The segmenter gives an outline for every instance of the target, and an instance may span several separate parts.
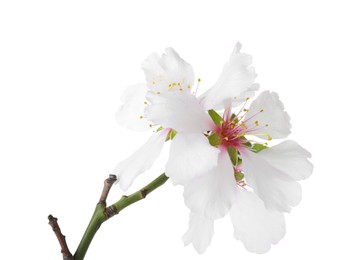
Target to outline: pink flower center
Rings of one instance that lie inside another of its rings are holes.
[[[245,136],[266,136],[269,141],[272,138],[266,133],[266,129],[269,125],[267,124],[260,125],[262,124],[256,118],[259,114],[264,112],[263,108],[259,110],[253,114],[248,117],[245,116],[248,110],[244,108],[246,103],[245,103],[239,112],[235,115],[231,115],[231,109],[225,110],[220,125],[215,128],[214,132],[219,136],[220,144],[223,148],[231,147],[240,150],[244,144],[250,142]]]
[[[216,132],[219,136],[221,141],[221,145],[227,148],[228,147],[232,147],[237,148],[241,147],[243,141],[240,137],[244,135],[246,128],[243,123],[240,123],[235,120],[231,121],[229,120],[231,119],[225,119],[221,124],[216,130]]]

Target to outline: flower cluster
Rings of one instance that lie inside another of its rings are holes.
[[[169,157],[164,170],[174,184],[184,185],[184,202],[191,212],[188,230],[183,237],[185,244],[192,244],[199,253],[203,253],[210,244],[213,234],[215,220],[230,213],[235,238],[241,241],[249,252],[265,253],[285,235],[284,212],[288,212],[301,201],[301,188],[298,182],[310,176],[314,167],[308,160],[310,153],[292,140],[287,140],[273,146],[268,145],[269,140],[286,138],[290,133],[290,118],[276,93],[267,91],[261,92],[259,96],[251,102],[252,98],[259,87],[255,82],[256,75],[250,55],[240,52],[241,46],[238,42],[216,82],[211,88],[198,97],[196,91],[201,79],[197,79],[197,87],[194,87],[195,78],[192,67],[171,48],[167,48],[164,55],[152,54],[142,64],[146,79],[146,83],[134,85],[127,88],[122,96],[122,104],[117,113],[118,123],[135,130],[157,129],[148,141],[127,159],[119,163],[113,173],[118,175],[120,187],[125,191],[137,176],[149,169],[159,155],[165,142],[171,141]]]

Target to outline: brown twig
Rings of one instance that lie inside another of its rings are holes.
[[[108,178],[104,181],[104,185],[103,190],[100,197],[99,202],[99,204],[103,204],[106,205],[106,200],[108,196],[110,190],[112,186],[116,181],[117,180],[116,175],[110,174]]]
[[[71,253],[68,248],[65,238],[65,237],[61,232],[60,228],[57,221],[58,219],[54,217],[51,215],[48,216],[49,224],[52,228],[58,240],[61,247],[61,252],[63,255],[63,259],[66,260],[72,260],[73,258],[72,254]]]

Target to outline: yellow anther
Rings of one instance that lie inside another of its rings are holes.
[[[264,110],[265,109],[261,109],[260,112],[263,112]]]
[[[269,141],[272,140],[272,137],[269,135],[267,135]]]
[[[152,83],[153,85],[156,84],[154,81]]]
[[[162,93],[158,91],[157,94],[161,94]]]
[[[249,110],[245,108],[243,110],[244,112],[248,112]]]
[[[260,126],[259,125],[258,121],[256,121],[254,122],[256,126]]]
[[[142,116],[138,117],[141,119],[144,117]]]
[[[147,104],[147,101],[144,101],[144,104]]]
[[[186,87],[189,89],[192,87],[189,85]]]
[[[251,98],[247,97],[246,100],[247,101]]]
[[[270,125],[266,124],[265,123],[265,127],[268,127]]]
[[[152,126],[152,124],[149,124],[150,129]]]
[[[229,140],[228,137],[224,137],[224,138],[227,142]]]
[[[180,82],[178,82],[178,86],[180,86]]]
[[[198,82],[201,82],[201,80],[202,79],[198,78]]]
[[[181,91],[184,89],[180,88],[178,89]]]

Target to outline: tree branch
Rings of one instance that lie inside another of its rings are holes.
[[[119,201],[118,201],[105,209],[105,211],[107,219],[108,219],[117,214],[122,210],[128,206],[136,202],[145,198],[150,193],[165,183],[168,179],[168,178],[164,173],[158,177],[146,186],[134,193],[128,196],[122,196]]]
[[[108,219],[117,214],[122,210],[128,206],[138,201],[143,199],[150,193],[154,190],[163,185],[168,179],[168,177],[164,173],[158,177],[150,183],[143,188],[136,192],[128,196],[123,196],[115,203],[108,207],[106,207],[106,201],[107,197],[112,185],[116,180],[116,175],[110,175],[108,179],[105,180],[103,190],[99,202],[96,206],[94,213],[74,255],[74,260],[83,260],[90,244],[91,244],[93,238],[103,222],[107,221]]]
[[[52,228],[58,240],[61,247],[61,252],[63,255],[63,259],[66,260],[73,260],[73,257],[69,250],[66,242],[65,237],[61,232],[60,228],[58,224],[58,219],[54,217],[51,215],[48,216],[49,224]]]

